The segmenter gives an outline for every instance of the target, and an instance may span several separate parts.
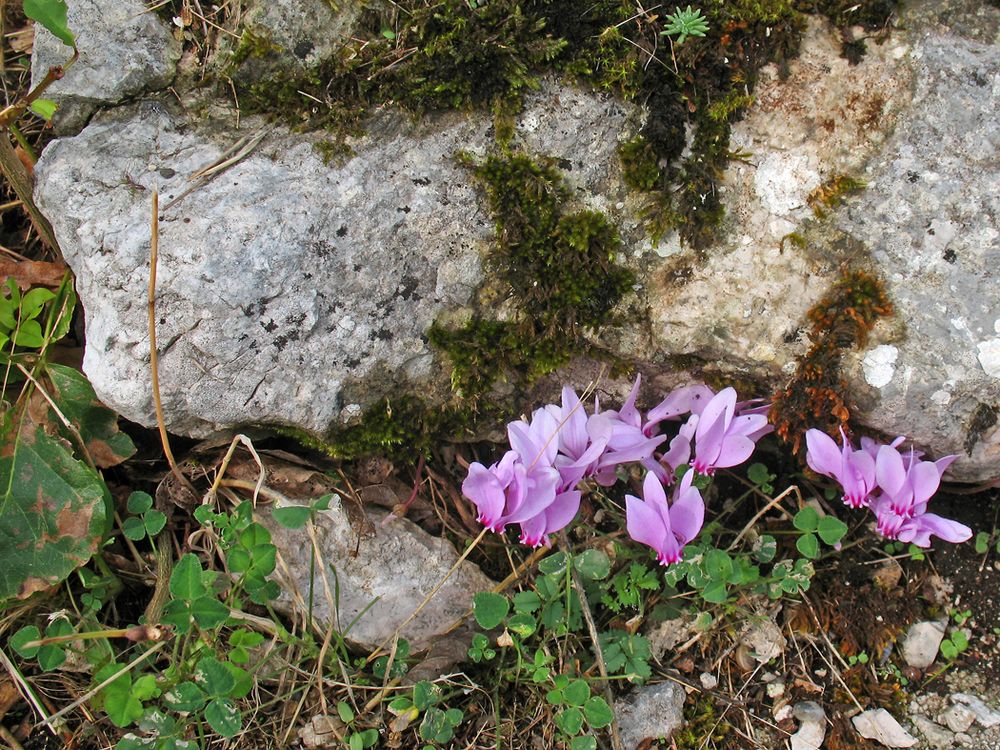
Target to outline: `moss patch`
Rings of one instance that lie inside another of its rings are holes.
[[[847,384],[841,374],[841,363],[844,352],[864,345],[871,330],[880,318],[892,314],[893,308],[881,280],[864,271],[847,270],[825,295],[808,313],[808,319],[812,323],[811,336],[813,343],[807,353],[799,358],[796,371],[788,385],[774,395],[770,415],[778,435],[798,452],[802,437],[807,429],[816,427],[835,435],[839,428],[847,426],[850,414]]]
[[[239,92],[243,109],[266,113],[300,128],[329,127],[336,138],[359,131],[364,114],[373,106],[394,102],[417,113],[441,109],[492,108],[498,117],[499,142],[510,141],[510,115],[518,109],[523,93],[538,86],[541,75],[557,73],[601,90],[641,101],[651,113],[638,138],[623,145],[622,157],[629,186],[649,194],[648,216],[654,236],[676,227],[686,243],[700,249],[713,242],[724,214],[718,194],[719,180],[732,155],[728,150],[730,127],[748,107],[760,67],[773,62],[782,65],[798,51],[805,13],[822,14],[843,30],[857,23],[872,31],[886,27],[899,0],[815,0],[705,0],[699,5],[709,24],[707,36],[675,44],[662,34],[667,9],[645,12],[630,0],[492,0],[488,3],[470,3],[465,0],[400,0],[363,11],[359,29],[339,54],[308,73],[271,76],[268,81],[244,85]],[[261,54],[260,45],[247,40],[236,54]],[[845,33],[845,43],[858,44]]]
[[[429,333],[431,343],[448,354],[453,366],[452,385],[466,397],[475,398],[488,392],[497,379],[506,373],[526,384],[589,349],[583,332],[598,329],[609,321],[612,311],[634,283],[633,273],[615,263],[621,243],[616,230],[601,212],[568,209],[569,191],[551,160],[505,150],[478,162],[467,156],[461,158],[481,186],[495,220],[496,241],[488,259],[489,266],[505,286],[505,295],[513,301],[514,318],[506,322],[476,318],[457,330],[434,326]]]

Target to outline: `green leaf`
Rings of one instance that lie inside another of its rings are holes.
[[[733,563],[728,553],[722,550],[716,549],[712,549],[706,553],[704,561],[705,571],[710,579],[716,582],[728,580],[733,570]]]
[[[480,592],[475,595],[473,602],[473,609],[475,618],[480,627],[485,630],[489,630],[500,625],[509,612],[510,602],[505,596],[491,592]]]
[[[47,364],[46,372],[50,385],[49,394],[60,410],[77,428],[95,464],[100,468],[109,468],[119,464],[132,456],[136,451],[135,445],[127,435],[119,430],[117,415],[99,401],[91,384],[83,374],[74,368],[56,364]],[[49,410],[49,422],[67,441],[73,438],[53,412]]]
[[[178,634],[184,634],[190,631],[191,627],[191,607],[189,602],[177,599],[171,599],[165,604],[161,618],[162,623],[173,627]]]
[[[542,600],[535,591],[522,591],[513,595],[514,610],[519,613],[525,613],[529,614],[534,612],[541,606]]]
[[[205,706],[204,715],[207,722],[220,736],[230,738],[236,735],[242,727],[242,719],[241,714],[232,701],[222,698],[218,698],[211,701]]]
[[[583,679],[578,679],[569,683],[563,692],[563,695],[566,703],[572,706],[583,706],[586,701],[590,698],[591,694],[590,686]]]
[[[777,543],[775,538],[770,535],[761,535],[754,546],[754,556],[759,562],[766,563],[774,559],[777,552]]]
[[[34,349],[40,349],[44,343],[40,324],[36,321],[32,320],[22,320],[12,337],[16,345]]]
[[[538,563],[538,568],[543,574],[550,575],[556,575],[564,572],[566,565],[566,554],[560,551],[546,557]]]
[[[434,705],[437,702],[438,694],[432,682],[423,679],[415,684],[413,690],[413,705],[419,711],[423,711]]]
[[[848,530],[848,526],[837,518],[833,516],[828,515],[823,517],[819,521],[817,531],[820,538],[828,545],[832,546],[840,542]]]
[[[116,688],[108,687],[104,699],[104,710],[114,725],[121,728],[127,727],[142,717],[143,711],[142,703],[127,690]]]
[[[717,581],[708,585],[702,592],[702,598],[707,602],[715,604],[720,604],[726,601],[728,595],[726,581]]]
[[[793,520],[793,524],[796,529],[805,532],[811,532],[816,531],[819,521],[819,514],[813,507],[805,507],[796,513]]]
[[[157,510],[153,509],[145,513],[143,517],[143,521],[146,531],[150,538],[154,537],[162,531],[166,524],[167,518],[165,514]]]
[[[228,662],[222,662],[226,668],[234,678],[235,684],[232,690],[229,691],[229,697],[235,699],[240,699],[246,697],[253,688],[254,684],[254,678],[249,672]]]
[[[569,742],[570,750],[596,750],[597,745],[596,738],[591,735],[583,735],[581,736],[573,737]]]
[[[583,711],[586,719],[589,726],[595,729],[603,728],[610,725],[613,720],[613,711],[603,697],[597,696],[593,696],[583,705]]]
[[[964,632],[960,630],[956,630],[951,636],[951,641],[955,646],[959,652],[965,651],[969,644],[968,639]]]
[[[819,554],[819,543],[816,536],[811,533],[805,533],[796,540],[796,547],[800,554],[809,559],[815,559]]]
[[[975,547],[975,552],[978,554],[983,554],[987,552],[991,535],[990,533],[984,532],[980,532],[976,534],[974,543]]]
[[[134,516],[125,519],[122,524],[122,533],[129,539],[133,541],[138,541],[144,538],[147,533],[143,520]]]
[[[204,596],[207,592],[202,577],[202,568],[199,558],[194,553],[186,553],[176,564],[171,574],[169,585],[170,593],[174,598],[189,601]]]
[[[63,645],[52,644],[43,646],[39,649],[37,658],[40,668],[44,671],[51,671],[56,669],[64,663],[66,659]]]
[[[33,625],[29,625],[21,628],[9,639],[9,645],[21,656],[27,659],[34,658],[40,649],[36,646],[27,648],[23,644],[39,640],[41,636],[39,628]]]
[[[537,631],[537,623],[534,617],[528,614],[514,614],[507,622],[507,628],[518,636],[523,639],[528,637]]]
[[[24,598],[59,582],[90,559],[108,528],[111,498],[99,475],[72,455],[66,441],[47,435],[44,426],[22,421],[13,436],[9,419],[5,419],[0,434],[5,445],[0,457],[0,537],[6,542],[0,546],[0,602],[13,597]]]
[[[340,701],[337,705],[337,710],[340,717],[344,724],[349,724],[355,719],[355,713],[348,703],[344,701]]]
[[[205,703],[206,697],[203,691],[194,682],[186,681],[178,684],[164,694],[163,700],[170,709],[179,712],[191,712],[199,710]]]
[[[212,629],[225,622],[230,613],[230,609],[213,596],[205,596],[195,599],[190,605],[190,612],[198,625],[203,629]]]
[[[293,529],[302,528],[309,519],[312,511],[310,507],[306,506],[287,506],[289,507],[276,508],[272,511],[272,515],[275,521],[286,528]]]
[[[364,746],[363,742],[363,738],[360,733],[354,733],[350,735],[348,742],[349,750],[363,750]]]
[[[555,723],[566,734],[572,736],[576,735],[581,731],[584,721],[584,716],[582,711],[576,707],[569,707],[559,712],[555,717]]]
[[[151,674],[143,674],[136,679],[132,686],[132,694],[141,701],[146,701],[158,696],[160,692],[155,676]]]
[[[75,48],[76,44],[74,36],[68,27],[67,18],[67,6],[64,0],[24,0],[23,6],[24,12],[27,17],[40,23],[51,33],[66,45]]]
[[[573,563],[574,567],[582,577],[592,580],[601,580],[605,578],[610,574],[611,564],[609,557],[605,552],[595,549],[588,549],[581,554],[575,557]]]
[[[137,515],[142,515],[152,508],[153,504],[153,499],[147,492],[136,491],[131,493],[127,501],[127,508],[128,512]]]
[[[223,697],[228,696],[230,691],[235,687],[235,680],[233,676],[223,663],[211,656],[204,656],[198,661],[195,671],[194,679],[205,691],[210,697]]]
[[[58,108],[57,103],[49,99],[41,98],[35,100],[29,105],[32,112],[47,121],[51,120]]]

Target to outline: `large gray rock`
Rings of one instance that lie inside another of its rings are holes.
[[[337,498],[329,510],[317,513],[316,525],[319,553],[314,560],[308,530],[282,527],[266,512],[260,520],[268,528],[282,561],[276,572],[283,591],[275,606],[283,612],[302,612],[312,586],[312,615],[325,629],[331,622],[352,642],[369,650],[383,644],[424,601],[425,597],[442,581],[459,556],[445,539],[435,538],[404,518],[382,525],[386,513],[369,509],[367,521],[355,525]],[[412,651],[423,650],[443,635],[471,609],[473,596],[495,585],[473,564],[465,560],[416,617],[402,628],[399,634],[410,642]],[[335,611],[319,570],[325,571],[331,595],[339,587],[339,610]],[[336,570],[336,580],[332,579],[331,567]]]
[[[84,367],[102,400],[132,420],[153,425],[145,297],[148,277],[150,194],[157,184],[161,193],[158,330],[161,390],[168,428],[178,433],[202,435],[244,423],[282,423],[320,432],[360,414],[363,407],[395,393],[399,382],[419,383],[425,395],[448,388],[448,376],[431,354],[424,333],[438,315],[468,305],[482,279],[481,253],[493,234],[491,217],[484,212],[466,171],[453,158],[460,149],[484,152],[491,140],[488,119],[448,116],[415,125],[402,115],[386,113],[355,146],[359,155],[340,167],[326,166],[307,137],[273,130],[251,155],[170,208],[168,203],[192,186],[187,177],[219,157],[229,144],[191,127],[156,103],[148,103],[101,117],[76,137],[53,142],[36,167],[38,204],[52,221],[87,311],[87,346]],[[598,190],[611,163],[624,110],[616,103],[555,86],[544,93],[523,116],[536,149],[579,159],[578,186]]]
[[[634,750],[647,738],[658,738],[669,739],[672,733],[684,725],[683,708],[685,697],[685,690],[673,682],[664,682],[659,684],[637,688],[633,693],[615,702],[614,711],[623,747],[629,750]]]
[[[765,68],[749,116],[734,128],[732,148],[750,153],[745,162],[734,162],[720,190],[729,214],[721,241],[701,255],[687,250],[672,236],[654,248],[639,217],[641,197],[627,193],[615,149],[641,125],[642,110],[549,82],[530,99],[516,131],[525,150],[557,156],[578,204],[604,211],[619,225],[624,241],[622,259],[638,271],[637,295],[627,302],[629,326],[602,331],[600,343],[655,373],[663,362],[696,360],[724,372],[781,384],[807,347],[804,316],[849,262],[868,266],[887,280],[898,314],[874,330],[869,349],[848,357],[846,365],[865,423],[892,434],[906,434],[935,454],[963,453],[950,475],[969,482],[996,476],[1000,449],[1000,312],[996,294],[998,186],[1000,56],[995,45],[940,26],[941,14],[920,3],[901,32],[852,66],[839,57],[839,36],[815,18],[787,75]],[[426,346],[425,333],[432,320],[458,320],[481,304],[489,314],[510,315],[476,293],[484,279],[481,258],[493,230],[467,174],[451,158],[458,148],[484,154],[493,141],[486,113],[428,117],[417,124],[389,111],[378,113],[347,164],[328,168],[311,150],[310,137],[275,129],[248,158],[163,213],[159,291],[162,384],[169,428],[198,436],[244,423],[280,422],[322,432],[405,386],[435,398],[447,391],[447,366]],[[85,367],[102,399],[133,420],[152,424],[144,305],[150,187],[159,181],[166,201],[189,187],[186,177],[248,131],[188,122],[153,103],[103,115],[77,137],[54,142],[37,165],[37,198],[75,271],[89,322]],[[807,200],[812,191],[843,173],[865,178],[870,187],[824,221],[815,218]],[[793,231],[808,239],[806,250],[781,239]],[[948,0],[961,11],[970,0]]]
[[[69,5],[67,19],[69,27],[75,35],[80,56],[63,78],[50,86],[44,95],[60,105],[52,123],[58,133],[78,131],[99,106],[118,103],[129,97],[167,86],[173,78],[180,53],[180,45],[157,15],[148,10],[143,0],[73,0]],[[71,50],[40,25],[36,23],[32,64],[32,85],[37,84],[52,66],[64,65],[71,56]]]

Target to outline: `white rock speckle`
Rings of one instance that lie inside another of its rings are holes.
[[[994,338],[976,344],[979,351],[978,355],[978,359],[984,371],[989,375],[993,377],[1000,378],[1000,338]]]
[[[881,388],[890,383],[895,372],[895,366],[898,356],[898,349],[891,345],[880,345],[869,351],[865,356],[862,362],[862,366],[866,382],[875,387]]]

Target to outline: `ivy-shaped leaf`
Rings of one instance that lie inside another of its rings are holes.
[[[0,547],[0,601],[13,597],[24,598],[59,582],[90,559],[108,528],[110,495],[100,476],[74,457],[65,441],[47,434],[42,426],[25,421],[15,428],[8,421],[0,433],[0,538],[8,541]]]
[[[121,463],[133,455],[137,449],[130,438],[118,428],[117,415],[99,401],[91,384],[83,374],[74,368],[56,364],[48,364],[45,369],[51,387],[47,391],[64,416],[76,426],[95,464],[101,468],[108,468]],[[59,419],[49,410],[48,420],[66,439],[72,439]]]

